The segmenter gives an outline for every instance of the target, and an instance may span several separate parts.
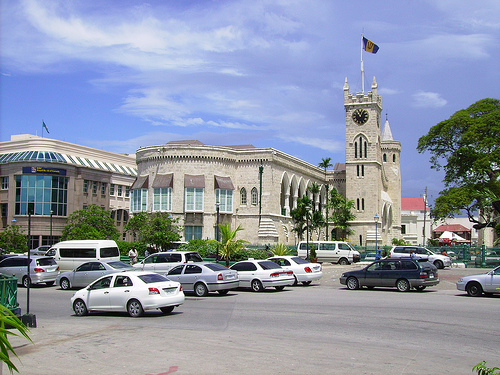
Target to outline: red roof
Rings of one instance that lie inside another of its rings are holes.
[[[432,231],[435,232],[440,232],[440,233],[445,231],[456,232],[470,232],[471,230],[464,226],[460,224],[452,224],[448,225],[441,225]]]
[[[404,211],[423,211],[425,206],[424,199],[423,197],[411,197],[403,198],[402,196],[401,201],[401,210]],[[429,211],[429,207],[426,207],[426,211]]]

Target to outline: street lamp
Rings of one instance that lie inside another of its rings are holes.
[[[215,204],[216,208],[217,221],[216,226],[216,235],[217,245],[216,262],[218,262],[219,254],[219,227],[220,209],[220,202],[217,201]]]
[[[378,248],[378,222],[380,218],[379,217],[377,213],[374,217],[375,225],[376,238],[375,239],[376,260],[379,260],[380,258],[380,252]]]
[[[34,203],[28,202],[28,244],[27,267],[27,286],[26,284],[27,305],[26,314],[21,317],[21,321],[28,327],[32,327],[36,328],[36,317],[34,314],[30,314],[30,298],[31,276],[30,270],[31,262],[30,250],[31,244],[31,217],[34,212]]]
[[[50,236],[49,245],[51,246],[53,243],[53,232],[52,230],[53,226],[52,228],[53,222],[53,210],[51,210],[50,213]]]
[[[309,219],[309,212],[310,208],[307,204],[307,206],[305,206],[306,214],[306,236],[307,248],[306,259],[309,260]]]

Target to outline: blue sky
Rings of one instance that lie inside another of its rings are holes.
[[[134,153],[139,147],[162,144],[172,140],[196,139],[211,145],[252,144],[257,147],[272,147],[317,165],[323,158],[331,157],[333,162],[345,162],[345,116],[342,87],[347,76],[351,92],[361,92],[360,41],[362,33],[380,47],[377,54],[364,53],[365,91],[369,91],[375,75],[394,138],[402,143],[402,197],[421,196],[427,186],[432,201],[442,188],[442,175],[430,169],[429,155],[416,152],[417,140],[437,123],[448,118],[456,111],[486,97],[500,98],[500,0],[363,1],[279,1],[194,1],[168,0],[147,2],[124,0],[95,1],[83,0],[1,0],[0,80],[0,141],[8,141],[12,134],[42,134],[42,119],[51,133],[44,136],[120,153]]]

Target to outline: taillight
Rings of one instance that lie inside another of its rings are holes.
[[[59,265],[56,270],[57,271],[61,270],[60,269]]]
[[[293,276],[293,271],[287,271],[287,273],[286,271],[287,275],[291,276],[292,274]]]
[[[308,266],[304,268],[304,270],[306,273],[310,273],[313,271],[309,268],[311,267],[308,267]]]
[[[273,272],[275,273],[271,273],[270,276],[271,277],[278,277],[280,273],[278,272]]]
[[[41,273],[46,271],[42,268],[37,268],[39,267],[35,268],[34,267],[34,272],[37,273]]]
[[[180,285],[179,290],[180,291],[184,290],[182,289],[182,285]]]
[[[222,282],[223,278],[223,275],[220,273],[219,275],[218,273],[217,280],[221,280]]]
[[[420,276],[419,278],[424,279],[428,277],[428,276],[427,272],[422,272],[421,271]]]
[[[149,295],[153,295],[160,294],[159,290],[157,288],[151,287],[147,289],[149,289]]]

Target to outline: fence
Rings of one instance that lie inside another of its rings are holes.
[[[17,279],[13,277],[5,276],[7,275],[0,274],[0,304],[10,309],[15,315],[20,315],[20,310],[19,306],[17,302]]]

